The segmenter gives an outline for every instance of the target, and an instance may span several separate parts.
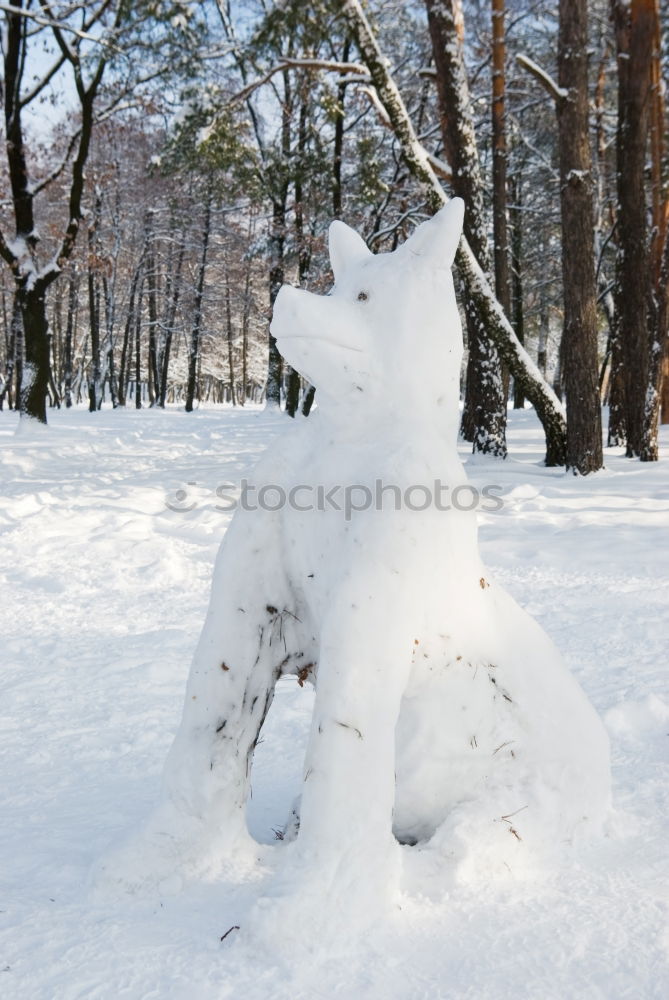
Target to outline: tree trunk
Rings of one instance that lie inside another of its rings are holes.
[[[9,322],[9,336],[7,344],[6,375],[2,394],[2,398],[7,395],[9,409],[18,407],[18,389],[14,389],[15,377],[18,379],[19,352],[22,342],[20,331],[22,321],[20,307],[16,293],[14,293],[11,318]]]
[[[452,173],[452,185],[455,194],[463,198],[465,205],[464,233],[482,270],[487,274],[491,270],[484,215],[482,183],[462,47],[458,37],[455,0],[426,0],[429,27],[436,70],[442,138]],[[506,410],[498,350],[490,337],[477,300],[467,294],[465,302],[469,350],[462,429],[462,435],[473,443],[473,450],[502,457],[506,456],[505,426]]]
[[[286,200],[273,203],[272,225],[270,237],[270,246],[271,260],[269,278],[269,294],[270,308],[272,309],[279,291],[284,282],[284,257]],[[283,372],[283,360],[273,335],[269,332],[269,349],[266,400],[268,407],[280,407],[281,399],[281,387]]]
[[[192,412],[195,395],[197,375],[199,367],[201,348],[201,337],[202,309],[209,242],[211,230],[211,215],[213,196],[213,191],[210,183],[206,194],[204,219],[203,223],[200,264],[198,272],[193,323],[190,343],[187,391],[185,408],[186,412]]]
[[[19,407],[21,414],[46,424],[46,400],[50,376],[50,341],[45,300],[46,288],[43,282],[38,281],[31,287],[24,285],[19,288],[17,297],[21,312],[23,338],[25,351],[25,359],[23,364],[19,389]]]
[[[101,408],[101,368],[100,345],[100,312],[99,291],[97,275],[98,259],[97,235],[101,211],[101,196],[98,189],[96,193],[95,208],[92,222],[88,232],[88,262],[87,273],[90,341],[91,345],[91,376],[89,380],[89,412],[95,412]]]
[[[246,403],[248,389],[248,339],[252,299],[251,290],[251,268],[252,262],[251,255],[247,254],[244,284],[242,321],[242,392],[240,402],[242,406]],[[249,217],[248,237],[249,242],[254,231],[254,221],[252,216]]]
[[[333,215],[334,219],[340,219],[342,214],[342,189],[341,176],[343,149],[345,115],[344,106],[346,91],[346,82],[342,78],[337,90],[337,105],[334,132],[333,155],[333,178],[332,193]],[[341,62],[345,63],[349,61],[351,42],[348,37],[344,43]]]
[[[511,204],[509,208],[509,218],[511,233],[511,280],[513,323],[516,335],[520,343],[524,345],[524,318],[522,272],[522,251],[523,247],[522,232],[522,191],[521,178],[515,173],[511,180]],[[525,397],[521,389],[514,379],[514,409],[524,409]],[[544,350],[543,370],[545,374],[545,352]],[[540,358],[538,367],[542,368]]]
[[[595,271],[592,167],[589,136],[587,0],[559,0],[558,85],[562,91],[556,102],[558,129],[561,193],[563,292],[564,296],[563,373],[567,411],[567,444],[566,467],[583,475],[599,470],[603,464],[601,418],[598,378],[597,315],[597,296]]]
[[[648,311],[646,274],[648,267],[645,191],[645,171],[650,71],[651,37],[645,29],[643,14],[646,3],[633,0],[631,5],[621,0],[612,0],[612,15],[615,28],[618,63],[618,124],[616,140],[618,206],[616,292],[625,404],[625,425],[628,457],[639,456],[643,424],[643,411],[648,374],[647,357]]]
[[[506,315],[511,317],[511,283],[509,263],[510,252],[507,219],[507,150],[505,108],[505,64],[506,56],[505,33],[505,0],[491,0],[492,16],[492,120],[493,230],[495,285],[496,296]],[[504,402],[508,397],[509,372],[504,368],[502,375]],[[517,337],[519,327],[514,322]],[[523,338],[518,336],[522,344]]]
[[[135,323],[134,335],[135,339],[135,408],[139,410],[142,406],[141,377],[141,299],[141,286],[138,301],[138,306],[135,313],[134,323]]]
[[[64,378],[64,394],[66,408],[71,408],[72,404],[73,349],[74,343],[75,323],[77,307],[77,274],[76,267],[72,265],[69,276],[68,302],[65,337],[63,374]]]
[[[663,372],[663,379],[661,387],[661,424],[669,424],[669,340],[666,340],[662,364]]]
[[[235,378],[233,356],[233,328],[231,307],[230,284],[227,257],[224,263],[225,269],[225,300],[227,335],[227,343],[228,363],[231,403],[236,406],[236,399]]]
[[[286,234],[286,225],[290,148],[290,132],[292,109],[292,99],[289,73],[286,69],[283,73],[284,99],[282,105],[281,145],[282,149],[281,175],[278,179],[273,204],[270,243],[269,303],[271,311],[279,291],[284,281],[284,258]],[[268,369],[266,392],[266,403],[268,407],[280,407],[283,375],[283,361],[273,335],[269,332],[269,346]]]
[[[664,381],[666,385],[665,358],[669,350],[669,192],[664,182],[664,143],[666,131],[665,92],[661,78],[661,32],[658,0],[650,0],[646,5],[644,24],[650,23],[651,36],[649,134],[650,143],[652,230],[650,249],[649,338],[648,380],[643,419],[640,452],[640,461],[658,461],[658,434]]]
[[[157,305],[157,284],[155,246],[154,209],[150,208],[146,213],[145,222],[146,272],[148,316],[148,389],[150,406],[154,405],[159,394],[160,386],[157,347],[158,316]]]
[[[161,365],[160,397],[159,404],[161,408],[165,408],[168,381],[169,365],[177,311],[181,290],[183,264],[185,253],[185,239],[182,235],[179,245],[175,270],[171,280],[171,292],[165,319],[165,327]]]
[[[128,306],[122,344],[120,363],[119,367],[118,388],[119,405],[125,406],[126,402],[129,377],[131,350],[131,337],[135,321],[135,301],[143,265],[141,258],[134,272],[131,283]],[[139,304],[136,311],[139,311]]]

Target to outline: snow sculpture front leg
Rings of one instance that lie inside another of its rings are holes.
[[[369,576],[357,581],[354,591],[344,588],[323,622],[314,712],[306,759],[298,845],[304,864],[317,866],[330,879],[336,873],[341,893],[358,892],[363,884],[379,901],[386,900],[396,886],[400,851],[391,831],[395,791],[395,730],[402,698],[409,677],[414,639],[411,626],[398,610],[404,605],[400,587],[387,579]]]
[[[315,702],[305,763],[299,832],[289,863],[283,866],[269,894],[276,898],[261,900],[250,924],[252,934],[271,941],[278,927],[297,921],[308,929],[307,942],[335,935],[355,935],[386,912],[399,887],[401,867],[400,848],[391,831],[395,793],[395,730],[401,703],[411,669],[416,619],[399,575],[385,564],[388,556],[379,551],[383,532],[378,535],[379,547],[366,535],[363,557],[331,584],[331,600],[321,623]]]

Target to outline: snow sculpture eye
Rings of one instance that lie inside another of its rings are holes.
[[[369,297],[367,292],[363,291],[360,291],[357,296],[358,301],[362,302],[367,301]]]

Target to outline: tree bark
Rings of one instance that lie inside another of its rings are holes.
[[[505,34],[505,0],[491,0],[492,14],[492,119],[493,229],[495,286],[496,296],[507,317],[512,315],[512,294],[510,268],[510,252],[507,216],[508,195],[507,188],[507,150],[505,108],[506,75],[505,70],[506,53]],[[509,371],[503,370],[502,375],[504,402],[508,396]],[[523,339],[519,332],[514,309],[514,327],[521,343]]]
[[[201,344],[202,309],[209,242],[211,231],[211,218],[213,195],[212,187],[209,185],[206,195],[201,247],[201,253],[196,290],[195,305],[189,353],[189,362],[186,403],[185,408],[186,412],[192,412],[195,396],[197,376],[200,358]]]
[[[616,278],[616,298],[624,390],[626,453],[628,457],[639,456],[641,452],[646,394],[648,383],[648,244],[646,218],[645,176],[650,88],[650,62],[652,47],[650,4],[647,0],[632,0],[631,4],[618,0],[612,0],[611,9],[615,29],[618,64],[618,123],[616,139],[617,165],[617,228],[618,248]]]
[[[154,405],[160,393],[160,380],[158,362],[158,347],[157,343],[158,323],[156,263],[155,244],[155,227],[154,222],[155,210],[151,208],[146,211],[145,223],[146,273],[148,316],[148,390],[150,406]]]
[[[165,408],[167,392],[170,356],[175,327],[178,304],[181,292],[182,275],[185,252],[185,239],[182,235],[177,254],[177,260],[174,273],[171,278],[169,301],[165,316],[165,325],[160,375],[160,391],[159,404],[161,408]]]
[[[334,219],[340,219],[342,214],[342,191],[341,174],[342,164],[345,116],[344,105],[346,93],[346,82],[342,79],[337,90],[337,107],[334,131],[333,156],[333,180],[332,191],[333,215]],[[348,37],[344,43],[341,62],[345,63],[349,62],[351,42]]]
[[[132,347],[131,338],[135,326],[136,312],[139,312],[141,303],[136,307],[135,303],[143,267],[143,256],[135,268],[131,282],[128,306],[123,337],[119,370],[118,389],[119,405],[124,406],[126,405]]]
[[[236,398],[235,377],[233,357],[233,329],[231,305],[230,283],[229,269],[227,255],[224,262],[225,272],[225,308],[226,312],[227,340],[228,366],[231,400],[232,404],[236,406]]]
[[[63,367],[65,408],[71,408],[72,404],[73,351],[77,303],[77,272],[76,267],[72,265],[69,276],[68,302],[65,337],[64,362]]]
[[[520,343],[524,345],[524,314],[522,268],[523,235],[522,226],[522,187],[521,180],[517,173],[512,177],[510,187],[511,203],[509,207],[509,218],[511,234],[511,282],[513,322],[515,333]],[[524,409],[525,399],[522,390],[514,379],[514,409]],[[545,373],[545,358],[542,369]],[[539,367],[542,367],[539,360]]]
[[[98,259],[97,234],[101,211],[101,195],[97,189],[93,217],[88,232],[88,257],[87,276],[89,315],[89,323],[91,350],[91,374],[89,378],[89,412],[95,412],[101,408],[101,369],[100,346],[100,314],[99,291],[97,275]]]
[[[597,325],[597,295],[594,250],[593,184],[589,129],[587,46],[587,0],[559,0],[558,83],[561,93],[556,100],[561,191],[563,293],[564,297],[563,374],[567,412],[567,468],[584,475],[600,469],[603,464],[601,414],[598,379]]]
[[[651,23],[651,37],[649,135],[650,142],[652,231],[649,252],[651,286],[649,296],[649,366],[640,451],[640,461],[657,461],[659,457],[658,434],[663,392],[663,380],[666,384],[665,360],[669,351],[669,190],[664,183],[664,151],[666,128],[665,93],[661,78],[661,32],[658,0],[650,0],[645,6],[649,8],[643,20]]]
[[[459,38],[454,0],[426,0],[429,27],[435,64],[442,139],[452,174],[452,190],[465,201],[464,233],[482,269],[488,275],[491,263],[487,241],[483,201],[483,189],[462,47]],[[476,300],[467,295],[465,303],[469,349],[464,409],[461,430],[464,438],[473,442],[473,450],[502,457],[506,456],[505,426],[506,410],[499,353],[490,337]],[[508,312],[508,294],[506,304],[498,300]]]

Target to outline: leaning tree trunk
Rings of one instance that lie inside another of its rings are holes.
[[[456,264],[468,297],[475,300],[497,349],[517,382],[534,407],[543,426],[546,439],[546,464],[551,466],[564,464],[566,441],[566,421],[560,402],[520,343],[498,302],[465,237],[458,246]],[[359,50],[400,147],[408,169],[422,187],[428,208],[433,213],[449,201],[415,132],[403,100],[358,0],[342,0],[342,7]]]
[[[435,64],[442,136],[452,175],[453,192],[465,201],[464,233],[483,271],[488,275],[491,263],[487,241],[483,201],[483,186],[480,171],[474,126],[461,42],[458,37],[454,0],[426,0],[429,27]],[[505,425],[506,410],[499,353],[490,336],[476,299],[466,295],[465,310],[469,348],[464,409],[461,430],[466,440],[472,441],[474,451],[506,457]]]
[[[560,92],[556,102],[558,129],[561,199],[563,293],[564,297],[563,372],[567,412],[567,445],[566,466],[576,473],[587,474],[603,466],[601,415],[598,378],[597,301],[594,249],[593,183],[589,131],[587,28],[587,0],[559,0],[558,85]]]

